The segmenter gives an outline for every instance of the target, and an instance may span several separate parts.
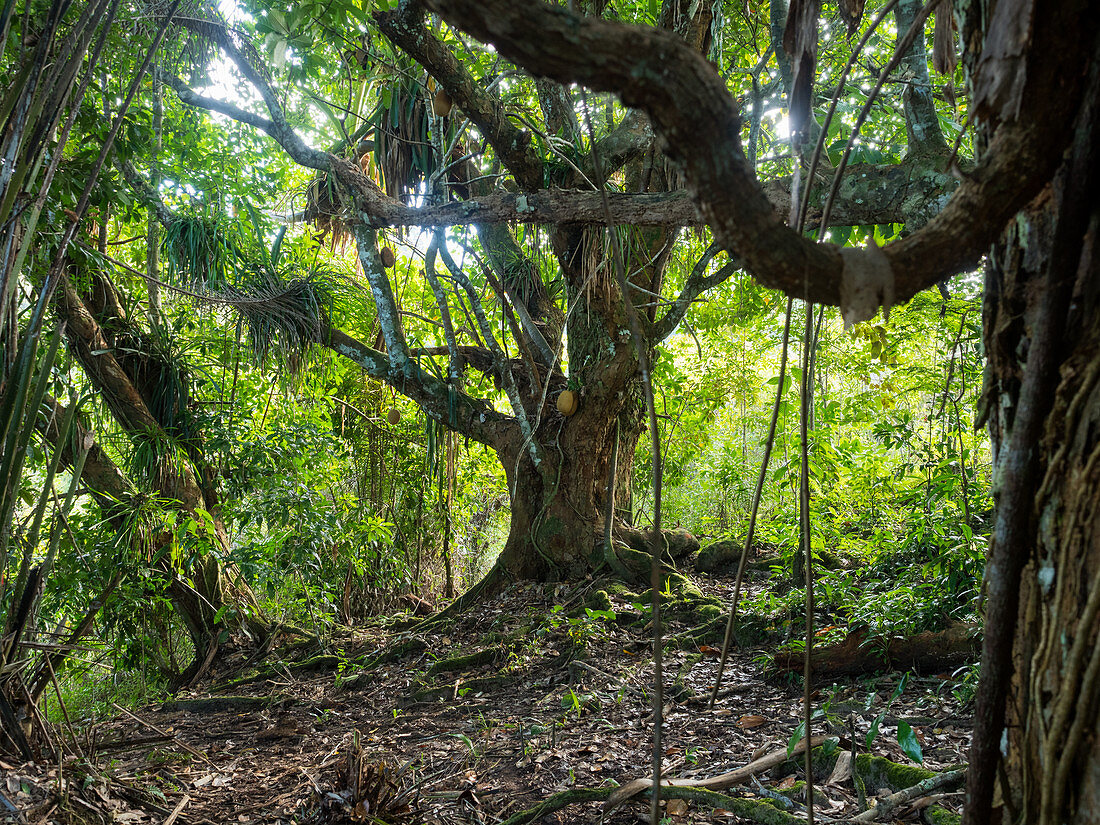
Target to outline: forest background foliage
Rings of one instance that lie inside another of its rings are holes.
[[[29,569],[46,572],[34,620],[38,639],[60,639],[93,616],[63,676],[73,700],[108,701],[127,683],[143,697],[172,683],[198,657],[195,629],[171,596],[173,582],[196,582],[211,557],[249,597],[225,600],[206,618],[223,641],[257,636],[247,620],[260,616],[325,635],[333,626],[395,613],[410,593],[440,604],[474,585],[490,570],[509,533],[509,493],[504,470],[488,448],[454,431],[350,360],[316,344],[316,318],[380,349],[385,332],[354,238],[327,204],[331,182],[301,166],[252,125],[180,102],[180,87],[259,110],[260,95],[197,25],[174,27],[147,76],[138,72],[162,10],[145,20],[130,13],[103,30],[107,48],[80,69],[87,91],[71,105],[72,137],[42,146],[40,157],[59,160],[51,186],[22,193],[40,197],[42,214],[21,266],[7,270],[4,389],[16,386],[16,345],[48,316],[35,306],[59,259],[74,290],[99,302],[108,346],[124,361],[159,426],[139,431],[120,418],[118,398],[87,370],[73,345],[25,370],[125,476],[125,485],[100,497],[73,481],[65,442],[25,428],[26,462],[10,479],[11,525],[1,612],[11,623]],[[979,279],[969,274],[845,332],[836,309],[820,311],[811,444],[813,548],[820,566],[819,603],[831,618],[822,640],[862,626],[892,636],[973,620],[991,515],[989,444],[976,419],[983,365]],[[349,155],[388,196],[422,204],[442,182],[452,189],[471,184],[452,175],[459,158],[503,192],[515,184],[478,127],[440,113],[439,87],[413,58],[380,33],[373,4],[341,0],[279,7],[265,2],[186,12],[219,25],[223,14],[282,97],[287,122],[310,145]],[[710,541],[743,537],[778,378],[785,300],[739,271],[693,300],[670,336],[655,346],[653,377],[664,465],[663,521]],[[380,231],[376,244],[395,256],[389,272],[405,338],[425,371],[443,379],[451,368],[436,292],[423,274],[428,256],[453,256],[502,341],[520,297],[495,290],[485,237],[462,225],[440,234],[414,226]],[[717,3],[708,55],[752,112],[745,125],[749,154],[764,180],[790,175],[784,57],[772,39],[775,8]],[[495,92],[512,122],[528,128],[548,182],[585,163],[591,141],[584,131],[556,134],[539,105],[537,83],[432,17],[428,27],[482,88]],[[755,553],[786,572],[798,547],[798,366],[789,367],[782,394],[775,452],[765,485]],[[833,164],[899,32],[889,20],[875,34],[843,93],[824,145]],[[898,163],[909,155],[902,78],[871,112],[851,161],[868,164]],[[535,274],[534,285],[562,315],[579,299],[562,275],[547,228],[517,225],[513,242]],[[45,3],[19,0],[8,23],[2,84],[14,95]],[[662,307],[682,291],[709,242],[707,229],[677,232],[661,285]],[[633,450],[627,521],[642,528],[653,519],[650,447],[644,437]],[[612,132],[633,116],[612,96],[572,90],[567,98],[580,122]],[[746,607],[796,633],[803,593],[794,585],[758,596]],[[937,79],[934,114],[948,142],[959,137],[961,68]],[[820,60],[826,87],[852,49],[834,10],[827,8]],[[889,222],[830,228],[830,239],[853,247],[897,238],[907,226]],[[463,391],[501,410],[510,404],[499,375],[468,369]],[[193,506],[165,492],[165,482],[188,469],[217,495]],[[454,286],[456,327],[477,342],[477,302]],[[618,16],[654,24],[664,19],[658,3],[617,3]],[[578,391],[586,364],[572,363],[566,347],[562,370]],[[106,667],[114,686],[99,693],[85,676]],[[643,232],[621,230],[623,244],[636,251],[647,242]],[[116,120],[120,127],[105,166],[96,167]],[[24,400],[26,421],[50,415]],[[134,102],[124,107],[124,90],[141,76]],[[676,177],[650,156],[651,174]],[[171,216],[166,225],[141,183]],[[61,329],[57,311],[50,311],[46,328]]]

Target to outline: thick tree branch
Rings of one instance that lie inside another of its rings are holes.
[[[197,93],[179,78],[157,68],[156,78],[174,90],[181,102],[194,107],[216,112],[245,124],[250,125],[263,131],[272,137],[276,137],[276,126],[271,120],[243,109],[231,103]]]
[[[322,344],[338,354],[348,358],[361,367],[370,376],[388,384],[419,405],[431,416],[457,432],[496,449],[500,447],[516,428],[516,419],[495,411],[489,403],[472,397],[436,378],[415,364],[411,375],[393,369],[385,354],[371,348],[338,329],[330,329]]]
[[[601,169],[606,176],[618,170],[630,160],[639,156],[652,146],[654,142],[653,130],[645,113],[633,108],[624,117],[616,127],[607,134],[597,140],[595,152],[600,159]],[[591,153],[582,166],[590,178],[595,174],[591,166]]]
[[[460,345],[455,349],[463,362],[494,381],[498,385],[504,381],[505,367],[525,381],[530,381],[529,364],[518,358],[510,358],[503,361],[495,356],[493,352],[485,347],[470,345]],[[444,346],[416,348],[410,351],[414,357],[428,356],[433,357],[452,354],[451,348]],[[549,371],[539,366],[537,380],[543,383],[546,379]],[[557,377],[563,384],[565,379],[559,370]]]
[[[536,77],[535,84],[541,109],[548,129],[551,134],[562,138],[575,145],[579,145],[581,132],[569,93],[564,85],[555,81]]]
[[[456,345],[452,346],[414,348],[410,353],[415,357],[428,356],[432,357],[446,355],[459,357],[463,364],[467,364],[483,374],[498,380],[500,376],[499,364],[495,360],[493,354],[488,348],[471,345]]]
[[[147,208],[152,209],[161,225],[166,227],[172,223],[176,217],[167,207],[153,188],[128,160],[123,159],[115,152],[113,156],[116,166],[120,171],[129,186]]]
[[[47,394],[43,401],[50,411],[49,415],[36,418],[36,425],[43,437],[56,449],[61,449],[61,461],[64,466],[72,468],[76,458],[72,448],[73,443],[85,442],[89,436],[92,444],[85,459],[81,479],[105,513],[118,502],[127,502],[136,492],[129,480],[94,438],[94,433],[83,427],[79,420],[74,422],[73,438],[63,444],[58,424],[66,415],[68,407]]]
[[[375,186],[365,185],[355,193],[366,217],[360,218],[371,228],[406,226],[442,227],[515,223],[607,225],[607,217],[598,191],[549,189],[528,193],[512,193],[502,189],[478,198],[425,207],[406,206],[383,193]],[[862,165],[849,168],[842,181],[840,195],[830,218],[830,226],[855,226],[930,220],[959,183],[950,175],[913,162],[880,166]],[[686,227],[706,224],[687,190],[655,193],[607,193],[611,222],[616,225]],[[761,184],[765,195],[778,213],[789,211],[789,177]],[[821,216],[820,198],[815,195],[808,214],[812,220]],[[309,212],[296,217],[309,219],[314,216]],[[341,215],[344,220],[355,222],[353,216]]]
[[[902,95],[905,111],[909,153],[921,153],[927,155],[945,155],[948,149],[939,122],[932,96],[924,36],[917,36],[900,63],[908,80]],[[901,0],[894,9],[899,41],[909,29],[921,8],[921,0]]]
[[[166,438],[163,426],[151,410],[143,393],[116,354],[115,344],[105,333],[85,302],[66,277],[54,301],[58,314],[65,320],[70,349],[103,396],[115,419],[134,437]],[[204,488],[194,467],[189,462],[176,462],[166,469],[163,492],[179,500],[189,512],[201,508],[210,509],[210,502],[204,498]]]
[[[104,397],[114,416],[124,428],[132,432],[160,433],[162,427],[116,357],[113,342],[106,336],[84,301],[66,277],[57,294],[55,305],[59,315],[65,322],[71,349],[84,370],[92,377],[96,386],[102,388]]]
[[[662,31],[579,17],[564,8],[537,2],[517,4],[502,0],[427,0],[429,6],[533,73],[620,94],[626,104],[644,109],[665,141],[669,155],[683,166],[691,185],[691,195],[722,247],[742,257],[751,273],[765,285],[820,303],[840,305],[844,262],[836,246],[812,242],[785,226],[767,199],[740,147],[740,120],[735,103],[711,66],[679,38]],[[884,248],[884,259],[893,278],[895,300],[904,300],[944,278],[975,266],[1009,218],[1033,197],[1051,177],[1068,138],[1079,98],[1080,66],[1086,62],[1091,44],[1091,16],[1084,0],[1076,0],[1036,17],[1029,53],[1028,82],[1035,105],[1026,119],[1000,124],[981,163],[936,218],[911,236]],[[1064,90],[1059,96],[1037,91],[1052,87]]]

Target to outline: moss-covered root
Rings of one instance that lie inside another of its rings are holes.
[[[696,694],[694,690],[687,685],[687,678],[692,668],[702,660],[702,654],[692,654],[686,656],[677,673],[672,690],[672,695],[675,700],[681,702],[688,701],[695,698]]]
[[[428,677],[442,673],[467,671],[481,666],[495,663],[506,656],[507,650],[499,646],[481,649],[471,653],[439,660],[431,665],[427,672]]]
[[[498,561],[484,578],[444,609],[432,615],[425,618],[410,628],[413,633],[423,634],[452,621],[481,599],[492,595],[499,591],[508,580],[504,570]]]
[[[767,799],[753,799],[732,797],[722,793],[701,788],[681,787],[662,787],[661,792],[662,799],[681,799],[694,802],[701,807],[726,810],[738,817],[767,825],[805,825],[805,820],[779,809],[774,801]]]
[[[681,799],[693,802],[702,807],[726,810],[741,818],[767,825],[804,825],[804,820],[776,808],[771,801],[764,801],[731,797],[718,792],[699,788],[661,786],[661,799]],[[574,788],[554,795],[533,807],[517,813],[505,820],[501,825],[524,825],[534,822],[571,804],[596,801],[606,801],[614,789],[582,789]],[[648,791],[637,798],[648,798]]]
[[[865,783],[869,790],[888,788],[892,791],[899,791],[912,786],[937,775],[936,773],[920,767],[909,765],[902,765],[882,757],[876,757],[869,754],[860,754],[856,756],[855,771]]]
[[[919,767],[897,764],[885,758],[862,754],[856,757],[855,774],[868,790],[879,788],[887,788],[898,793],[919,785],[933,783],[940,779],[957,784],[962,784],[965,767],[946,774],[939,774]],[[924,818],[939,825],[958,825],[961,818],[956,814],[940,806],[933,805],[926,809]],[[862,820],[857,816],[857,821],[870,821],[869,810]]]
[[[269,663],[252,675],[215,684],[212,689],[219,690],[232,690],[251,684],[269,679],[284,679],[287,671],[294,672],[305,672],[335,670],[342,663],[340,657],[329,654],[319,654],[303,661],[294,663],[280,662]]]
[[[564,808],[571,804],[606,800],[612,789],[592,789],[574,788],[553,795],[531,808],[518,812],[502,822],[501,825],[523,825],[537,821],[546,816]]]
[[[399,660],[413,654],[421,652],[427,648],[426,640],[415,637],[406,640],[391,648],[385,649],[381,653],[368,657],[360,657],[349,663],[350,667],[344,678],[338,680],[338,689],[351,691],[372,683],[374,669],[384,664]]]

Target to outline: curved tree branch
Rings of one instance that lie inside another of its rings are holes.
[[[73,443],[91,443],[84,461],[81,480],[106,514],[119,502],[125,502],[136,496],[136,490],[128,478],[104,450],[91,430],[85,428],[79,420],[73,422],[73,437],[67,442],[63,442],[58,424],[65,417],[68,407],[48,394],[44,398],[44,404],[50,411],[48,415],[36,417],[36,426],[44,438],[56,449],[61,449],[61,463],[71,469],[75,464],[76,456],[73,450]]]
[[[325,171],[330,169],[332,156],[325,152],[310,147],[289,125],[278,96],[267,77],[262,74],[254,63],[258,63],[258,58],[246,56],[247,41],[218,22],[188,17],[178,17],[175,22],[181,26],[214,42],[233,62],[240,72],[260,93],[270,116],[270,129],[259,126],[278,142],[294,161],[305,167]],[[238,46],[236,39],[240,39],[242,46]],[[228,107],[232,104],[221,104]]]
[[[600,165],[604,175],[608,176],[618,170],[630,160],[639,156],[648,150],[654,144],[654,134],[648,118],[641,110],[631,109],[615,128],[597,140],[595,152],[600,159]],[[583,170],[591,177],[596,173],[591,168],[591,152],[582,163]]]
[[[763,285],[820,303],[840,305],[844,263],[837,246],[812,242],[786,226],[770,205],[741,149],[738,109],[713,67],[676,36],[663,31],[590,19],[540,2],[516,4],[503,0],[426,0],[450,22],[495,45],[500,53],[535,73],[620,94],[626,104],[644,109],[665,141],[668,153],[685,169],[696,204],[722,246],[745,259],[746,266]],[[1009,218],[1032,198],[1051,177],[1071,131],[1069,127],[1078,106],[1079,68],[1086,61],[1092,36],[1080,20],[1090,19],[1084,0],[1077,0],[1035,17],[1029,53],[1028,84],[1038,88],[1062,88],[1065,95],[1033,94],[1034,107],[1026,119],[1000,123],[983,160],[940,213],[918,232],[882,250],[893,278],[895,299],[904,300],[944,278],[975,266]]]
[[[222,114],[230,118],[259,129],[276,138],[277,129],[273,121],[248,111],[228,102],[197,93],[180,79],[158,68],[155,75],[157,79],[174,90],[182,103],[198,108],[202,108]]]
[[[728,262],[709,276],[706,272],[707,265],[718,250],[713,244],[695,265],[679,295],[662,318],[653,324],[651,340],[655,342],[663,341],[674,331],[682,320],[691,304],[699,295],[725,281],[741,267],[741,262],[734,260]]]
[[[495,449],[499,448],[518,426],[513,417],[497,412],[485,401],[471,397],[429,374],[414,363],[415,370],[411,376],[393,370],[385,354],[371,348],[339,329],[330,328],[320,343],[338,354],[348,358],[361,367],[371,377],[389,384],[423,408],[429,415],[454,430]]]

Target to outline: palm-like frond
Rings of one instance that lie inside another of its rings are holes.
[[[303,267],[286,256],[280,235],[271,251],[258,245],[264,242],[258,216],[253,215],[256,238],[240,232],[238,227],[218,219],[191,216],[178,219],[169,226],[162,244],[169,282],[180,292],[204,304],[229,307],[236,311],[247,326],[253,355],[258,363],[265,364],[272,355],[292,374],[297,374],[305,365],[310,345],[321,342],[329,326],[329,313],[338,294],[350,291],[354,286],[349,278],[336,272],[315,267]]]
[[[305,367],[311,345],[323,342],[327,334],[331,309],[340,294],[356,288],[349,278],[331,271],[316,270],[304,275],[295,275],[290,272],[268,276],[240,285],[194,296],[207,303],[229,307],[237,312],[247,327],[253,356],[258,363],[264,364],[273,356],[294,376]]]
[[[228,285],[231,266],[237,253],[237,245],[222,220],[206,216],[184,215],[171,222],[165,229],[161,249],[168,281],[190,287],[198,287],[216,290]]]
[[[284,283],[278,281],[253,287],[246,292],[242,291],[233,304],[247,325],[252,351],[258,362],[264,363],[273,355],[293,374],[297,374],[305,365],[310,346],[322,341],[328,327],[329,310],[334,296],[322,279],[314,277],[299,277]]]

